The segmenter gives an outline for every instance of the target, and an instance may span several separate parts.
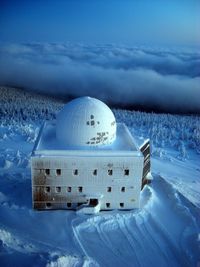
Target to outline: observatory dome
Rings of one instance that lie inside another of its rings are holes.
[[[68,103],[64,107],[57,116],[56,129],[56,135],[57,139],[65,145],[74,146],[95,146],[106,145],[110,144],[115,140],[116,136],[116,121],[113,113],[109,107],[101,101],[97,99],[89,97],[80,97]]]

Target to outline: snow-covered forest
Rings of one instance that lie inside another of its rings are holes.
[[[200,153],[200,120],[199,116],[189,115],[178,115],[164,114],[148,113],[136,111],[129,111],[117,109],[113,110],[118,122],[122,122],[126,124],[134,135],[146,138],[150,138],[153,148],[162,148],[167,146],[182,151],[186,153],[187,149],[193,149],[198,153]],[[56,113],[63,107],[64,102],[60,100],[55,100],[49,97],[30,93],[21,89],[16,89],[1,87],[0,90],[1,97],[0,102],[0,108],[1,126],[8,125],[15,131],[20,127],[23,132],[30,131],[34,141],[37,134],[39,125],[45,120],[52,120],[56,118]],[[34,124],[36,128],[34,131],[35,136],[33,132]],[[2,134],[0,138],[3,138]],[[25,126],[21,128],[24,124]]]

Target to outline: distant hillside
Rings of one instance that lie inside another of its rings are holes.
[[[60,110],[64,103],[60,100],[47,96],[42,95],[37,93],[26,91],[22,89],[18,88],[6,87],[0,87],[0,117],[11,118],[15,120],[37,120],[50,119],[55,118],[55,113]]]

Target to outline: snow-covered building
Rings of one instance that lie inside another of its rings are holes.
[[[131,209],[139,207],[142,182],[150,170],[149,147],[149,142],[146,142],[142,147],[138,147],[127,127],[121,123],[116,123],[115,116],[108,106],[99,100],[88,97],[82,97],[74,100],[65,105],[57,116],[56,121],[47,122],[42,126],[34,147],[31,160],[32,174],[32,187],[33,207],[36,209],[78,209],[85,213],[94,213],[101,210],[122,209]]]

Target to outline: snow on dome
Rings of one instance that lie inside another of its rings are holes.
[[[68,103],[64,107],[57,116],[56,133],[57,139],[61,142],[66,145],[75,146],[93,146],[106,145],[110,144],[115,140],[116,136],[116,121],[113,113],[109,107],[101,101],[97,99],[89,97],[80,97]]]

